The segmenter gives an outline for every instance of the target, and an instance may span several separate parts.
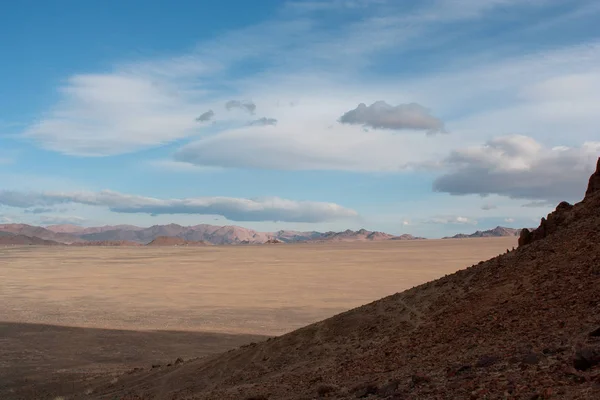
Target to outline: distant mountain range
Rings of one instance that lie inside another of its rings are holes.
[[[489,230],[481,231],[477,231],[471,234],[466,234],[460,233],[451,237],[445,237],[442,239],[453,239],[470,238],[493,237],[502,237],[519,236],[521,229],[517,229],[498,226],[497,227]]]
[[[348,230],[340,232],[327,232],[323,233],[314,231],[303,232],[299,231],[285,230],[274,232],[260,232],[250,229],[237,226],[217,226],[204,224],[192,226],[183,226],[175,224],[157,225],[146,228],[128,225],[120,225],[85,228],[73,225],[53,225],[45,228],[23,224],[5,224],[0,226],[0,232],[26,236],[64,244],[117,246],[118,245],[145,245],[159,239],[154,245],[172,245],[209,244],[218,245],[308,242],[328,242],[402,240],[411,240],[424,239],[406,234],[398,236],[380,232],[363,229],[356,231]],[[4,239],[0,237],[0,244],[4,244]],[[165,238],[178,238],[178,240],[169,240]]]

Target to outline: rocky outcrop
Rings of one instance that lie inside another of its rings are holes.
[[[569,224],[573,220],[580,217],[574,209],[574,206],[565,201],[559,203],[555,210],[545,217],[541,219],[540,226],[531,232],[522,231],[519,240],[519,247],[524,246],[543,239],[553,234]],[[596,197],[596,194],[600,192],[600,158],[599,158],[596,171],[591,175],[583,202],[590,201],[592,197]]]
[[[600,191],[600,157],[598,160],[596,171],[591,176],[589,180],[588,187],[585,196],[587,197],[599,191]]]

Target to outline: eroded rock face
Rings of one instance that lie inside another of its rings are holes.
[[[519,239],[518,240],[518,246],[520,247],[528,244],[531,243],[532,239],[532,235],[529,229],[525,228],[521,230]]]
[[[592,174],[589,180],[588,187],[585,196],[587,197],[594,193],[600,191],[600,159],[599,157],[596,170],[594,174]]]
[[[546,217],[541,219],[540,227],[532,231],[525,229],[522,230],[518,242],[520,247],[545,238],[554,233],[563,226],[568,224],[573,217],[572,210],[574,206],[565,201],[564,201],[557,205],[555,210]],[[599,157],[596,170],[590,177],[585,197],[587,198],[600,191],[600,159]]]

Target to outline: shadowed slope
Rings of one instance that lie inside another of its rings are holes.
[[[116,385],[99,386],[92,396],[96,398],[110,398],[134,394],[146,399],[244,399],[260,395],[267,399],[309,399],[321,396],[342,399],[365,397],[395,399],[430,399],[495,398],[542,399],[547,398],[576,399],[600,398],[600,344],[597,331],[600,326],[600,191],[588,191],[586,198],[575,206],[560,210],[564,222],[544,238],[516,250],[445,277],[344,313],[277,338],[217,356],[163,369],[150,375],[141,374],[123,379]]]
[[[98,377],[117,376],[136,367],[146,367],[149,371],[152,365],[175,363],[178,357],[185,358],[197,357],[223,351],[252,341],[263,339],[265,336],[245,335],[235,335],[206,332],[146,331],[116,330],[5,322],[0,322],[0,400],[21,399],[54,399],[59,395],[64,395],[73,391],[86,391]]]

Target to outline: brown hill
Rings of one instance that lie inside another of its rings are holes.
[[[176,237],[160,236],[155,239],[151,242],[146,245],[149,246],[203,246],[208,245],[204,242],[200,241],[188,241],[182,238]]]
[[[455,235],[451,237],[445,237],[442,239],[472,238],[487,237],[500,237],[519,236],[521,229],[510,228],[498,226],[497,227],[489,230],[481,231],[477,231],[471,234],[466,234],[460,233]]]
[[[131,225],[116,225],[112,226],[108,225],[99,227],[82,227],[77,225],[67,224],[60,225],[50,225],[45,228],[56,233],[62,233],[79,234],[77,235],[85,234],[89,234],[103,232],[111,230],[129,230],[134,231],[144,229],[139,227]]]
[[[94,241],[80,242],[71,244],[71,246],[78,246],[82,247],[89,246],[100,246],[98,247],[106,246],[110,247],[123,246],[142,246],[142,244],[135,242],[123,240],[124,241]]]
[[[561,207],[552,218],[552,228],[518,249],[453,274],[344,313],[277,338],[248,346],[223,354],[119,377],[117,385],[107,377],[105,384],[95,388],[91,398],[153,399],[311,399],[323,397],[339,399],[369,398],[374,399],[600,399],[600,235],[600,191],[592,189],[583,201],[571,207]]]
[[[159,237],[178,237],[191,242],[196,242],[200,241],[217,245],[242,244],[261,244],[273,239],[288,243],[295,242],[358,241],[399,240],[424,239],[405,234],[400,236],[396,236],[386,233],[362,229],[357,231],[348,230],[341,232],[327,232],[323,233],[314,231],[305,232],[286,230],[274,232],[261,232],[250,229],[232,225],[222,226],[203,224],[192,226],[182,226],[177,224],[157,225],[145,228],[129,225],[109,225],[98,227],[83,227],[69,224],[61,225],[51,225],[44,228],[21,224],[12,224],[0,226],[0,231],[5,226],[9,232],[33,236],[68,244],[82,242],[107,243],[134,242],[140,244],[147,244]]]
[[[1,232],[4,233],[0,237],[0,246],[28,245],[51,246],[61,245],[63,244],[55,241],[46,240],[36,237],[32,237],[19,234],[13,234],[5,232]]]
[[[27,236],[30,237],[35,237],[43,239],[67,244],[84,241],[80,238],[67,233],[55,232],[41,227],[24,224],[0,224],[0,231],[9,232],[14,234]]]
[[[375,231],[369,231],[365,229],[361,229],[357,231],[353,231],[349,229],[342,232],[328,232],[318,235],[307,241],[328,242],[338,242],[361,241],[370,241],[393,240],[408,240],[423,239],[406,234],[399,236],[392,235],[387,233]]]

